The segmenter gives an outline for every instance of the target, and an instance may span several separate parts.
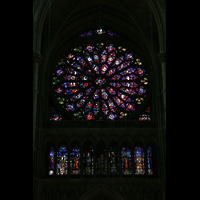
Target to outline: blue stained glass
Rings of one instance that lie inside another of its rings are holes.
[[[122,174],[125,175],[131,175],[132,173],[131,157],[131,152],[129,148],[127,147],[123,147],[121,152],[122,164]]]
[[[144,155],[143,150],[141,147],[135,147],[134,155],[135,165],[135,174],[138,175],[144,175],[145,173],[144,159]]]
[[[146,97],[146,85],[148,84],[148,80],[146,72],[142,67],[142,62],[132,53],[128,52],[126,48],[105,42],[106,43],[97,43],[91,41],[91,44],[87,43],[73,48],[61,59],[56,64],[56,66],[53,70],[52,91],[60,108],[62,108],[67,112],[69,112],[69,117],[72,116],[86,120],[100,119],[104,120],[108,119],[111,120],[124,118],[128,116],[142,104]],[[54,113],[55,116],[51,116],[50,120],[59,120],[63,117],[57,113]],[[104,30],[100,28],[96,30],[96,34],[103,34]],[[114,32],[109,30],[106,33],[111,36],[117,36]],[[138,116],[142,119],[150,119],[150,115]],[[84,37],[93,34],[91,30],[83,34]],[[100,99],[103,103],[96,102]],[[88,102],[88,98],[93,101]],[[137,102],[134,105],[133,102]]]
[[[50,155],[49,168],[49,175],[53,175],[54,173],[54,156],[55,152],[53,148],[51,146],[50,148]]]
[[[79,147],[78,149],[76,145],[75,148],[72,149],[70,157],[70,174],[75,175],[81,174],[80,173],[80,152]]]
[[[68,155],[66,147],[63,146],[62,145],[57,153],[57,161],[58,159],[57,166],[57,173],[55,174],[60,175],[67,175],[67,167],[68,159]]]

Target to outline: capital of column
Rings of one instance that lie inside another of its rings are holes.
[[[166,62],[166,53],[159,53],[158,56],[159,62],[161,63]]]
[[[39,64],[41,64],[41,60],[44,58],[38,53],[33,53],[33,64],[35,62]]]

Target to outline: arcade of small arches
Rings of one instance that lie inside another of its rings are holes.
[[[137,141],[132,145],[128,140],[123,142],[120,144],[115,141],[111,141],[107,146],[104,141],[100,140],[96,143],[94,143],[89,140],[85,141],[83,145],[82,145],[76,140],[67,145],[66,141],[59,142],[59,144],[55,145],[51,142],[46,145],[45,155],[46,159],[45,164],[45,176],[50,178],[55,176],[60,177],[70,177],[70,178],[83,176],[84,177],[90,176],[101,177],[113,176],[134,177],[140,176],[145,177],[157,177],[158,174],[157,169],[157,145],[153,142],[149,142],[144,145],[141,141]]]

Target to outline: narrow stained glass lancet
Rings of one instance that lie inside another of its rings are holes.
[[[55,152],[53,148],[54,147],[50,147],[50,153],[49,157],[50,155],[49,166],[49,175],[53,175],[54,173],[54,158]]]
[[[140,147],[135,147],[134,155],[135,163],[135,174],[138,175],[144,175],[145,173],[144,158],[144,153],[142,148]]]
[[[83,156],[83,174],[88,175],[93,175],[94,173],[94,160],[93,153],[93,149],[91,145],[86,145],[84,149]]]
[[[107,163],[106,154],[106,150],[104,146],[99,146],[99,148],[97,150],[97,155],[96,170],[96,174],[99,175],[106,175],[107,171]]]
[[[148,147],[147,151],[147,155],[148,169],[148,175],[153,175],[152,161],[152,148],[150,147]]]
[[[68,159],[68,155],[67,150],[65,146],[61,146],[58,152],[57,153],[57,175],[67,175],[67,169]]]
[[[80,149],[75,146],[72,150],[70,154],[70,170],[71,170],[70,174],[72,175],[76,175],[80,174]]]
[[[119,155],[116,147],[112,147],[111,145],[109,152],[109,156],[108,154],[109,158],[109,174],[112,175],[118,175],[119,173]]]
[[[63,110],[63,116],[68,114],[69,118],[85,120],[116,120],[132,118],[138,109],[142,106],[147,96],[149,79],[144,63],[138,58],[136,54],[130,52],[130,50],[118,45],[113,44],[105,41],[101,43],[92,42],[77,46],[67,51],[52,70],[52,88],[51,90],[54,100],[59,108]],[[50,120],[58,121],[62,120],[62,116],[52,112]],[[145,116],[140,116],[140,120],[150,120],[149,114],[141,113]],[[93,34],[107,34],[103,29],[98,29],[93,32]],[[114,35],[114,32],[109,32],[109,34]],[[88,35],[86,31],[85,36]]]
[[[121,152],[122,164],[122,174],[125,175],[132,175],[132,171],[131,160],[131,152],[129,148],[127,147],[123,147]]]

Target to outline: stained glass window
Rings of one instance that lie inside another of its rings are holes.
[[[100,28],[95,30],[94,31],[90,30],[79,35],[77,38],[84,37],[96,34],[100,35],[103,34],[108,34],[109,36],[122,37],[120,35],[110,30],[107,30]]]
[[[57,153],[57,175],[67,175],[67,171],[68,159],[68,154],[67,150],[65,146],[61,146],[59,149],[59,151]]]
[[[93,152],[93,148],[91,144],[86,144],[84,148],[83,155],[83,174],[88,175],[93,175],[94,173],[94,161]]]
[[[53,148],[51,146],[50,148],[50,153],[49,157],[50,155],[49,166],[49,175],[53,175],[54,173],[54,158],[55,152]]]
[[[150,115],[150,104],[146,109],[142,115],[139,115],[139,119],[138,117],[139,121],[148,121],[146,120],[150,121],[151,120]]]
[[[142,148],[140,147],[135,147],[134,155],[135,165],[135,174],[137,175],[141,175],[145,174],[144,158],[144,153]]]
[[[147,151],[147,155],[148,169],[148,175],[153,175],[152,161],[152,148],[150,147],[148,147]]]
[[[75,146],[70,153],[70,174],[75,175],[81,174],[80,173],[80,150],[75,144]]]
[[[126,147],[123,147],[121,152],[122,164],[122,174],[125,175],[132,175],[132,171],[131,158],[131,153],[130,148]]]
[[[146,98],[148,82],[148,77],[142,61],[134,54],[128,51],[126,48],[105,42],[107,43],[97,43],[85,44],[72,49],[58,61],[53,70],[52,83],[52,95],[58,106],[65,111],[65,113],[73,119],[93,120],[99,120],[101,119],[106,120],[124,119],[134,114],[134,113],[141,105]],[[63,117],[57,115],[52,118],[52,120],[59,120]],[[95,33],[103,34],[104,30],[100,30]]]
[[[62,121],[62,115],[58,114],[54,108],[52,106],[50,109],[50,121]]]
[[[106,175],[107,171],[107,162],[106,153],[105,144],[103,143],[99,143],[96,154],[96,159],[97,157],[96,164],[96,174],[99,175]]]
[[[112,145],[109,150],[109,156],[108,154],[109,162],[109,174],[112,175],[118,175],[119,173],[119,154],[117,148],[117,146],[114,146]]]

